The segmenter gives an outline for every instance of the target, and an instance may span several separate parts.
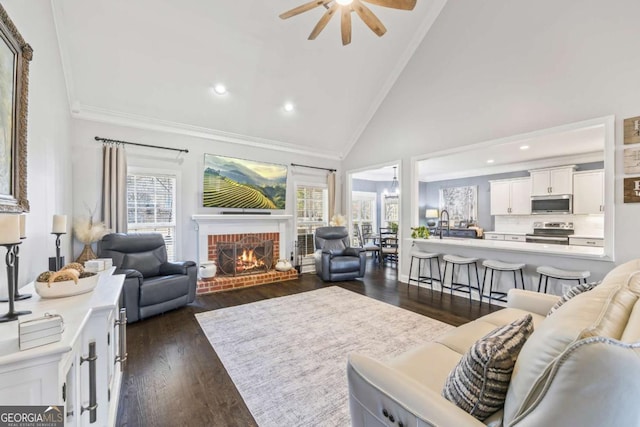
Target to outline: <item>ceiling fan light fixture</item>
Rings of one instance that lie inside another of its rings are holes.
[[[376,16],[363,2],[394,9],[405,10],[413,10],[416,4],[417,0],[312,0],[279,15],[280,19],[287,19],[321,6],[327,9],[313,29],[308,38],[310,40],[315,40],[322,30],[326,27],[331,18],[336,14],[341,16],[341,25],[342,45],[350,45],[352,28],[351,19],[351,12],[355,12],[360,18],[376,35],[380,37],[386,33],[386,29],[382,23]]]
[[[225,85],[221,84],[215,84],[213,88],[212,89],[215,94],[219,95],[223,95],[227,94],[227,89]]]

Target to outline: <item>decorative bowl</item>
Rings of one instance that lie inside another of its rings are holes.
[[[91,292],[97,285],[99,278],[99,274],[95,274],[92,276],[78,279],[77,285],[73,280],[69,280],[51,283],[50,288],[47,282],[41,282],[35,281],[35,292],[42,298],[61,298]]]

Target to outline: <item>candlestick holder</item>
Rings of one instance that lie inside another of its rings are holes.
[[[13,250],[15,255],[15,259],[14,264],[15,265],[14,272],[14,301],[24,300],[32,297],[32,294],[20,294],[19,291],[19,247],[20,246],[16,245]],[[2,298],[4,299],[0,299],[0,302],[7,302],[10,300]],[[25,239],[24,237],[21,237],[21,241]]]
[[[0,323],[17,320],[18,316],[23,315],[30,314],[32,311],[15,311],[14,301],[15,303],[15,285],[14,283],[16,278],[15,265],[16,255],[15,250],[21,242],[16,243],[0,244],[0,246],[3,246],[8,250],[5,257],[7,273],[8,298],[9,306],[9,311],[0,317]]]
[[[61,235],[65,234],[67,233],[54,232],[50,233],[56,235],[56,240],[55,242],[56,246],[55,267],[55,271],[59,271],[62,267],[64,262],[63,259],[60,254],[60,248],[61,240],[60,242]]]

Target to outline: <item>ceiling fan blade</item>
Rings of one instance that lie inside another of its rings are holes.
[[[360,0],[353,0],[352,7],[360,17],[367,26],[375,33],[380,37],[386,33],[386,29],[382,22],[378,19],[372,11],[360,2]]]
[[[350,44],[351,40],[351,8],[347,6],[343,6],[341,9],[342,15],[341,23],[342,45],[346,45]]]
[[[338,8],[338,4],[334,3],[325,13],[318,22],[312,31],[308,38],[310,40],[314,40],[324,28],[325,28],[329,21],[335,13]]]
[[[413,10],[416,4],[416,0],[363,0],[363,1],[380,6],[397,9],[406,10]]]
[[[290,10],[279,15],[280,19],[286,19],[297,15],[310,10],[319,6],[327,4],[332,0],[314,0],[297,7]]]

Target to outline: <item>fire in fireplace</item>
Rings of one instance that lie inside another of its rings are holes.
[[[254,274],[270,271],[273,264],[273,241],[261,239],[254,236],[247,236],[235,242],[218,242],[217,247],[217,255],[218,275],[233,275],[231,276]]]

